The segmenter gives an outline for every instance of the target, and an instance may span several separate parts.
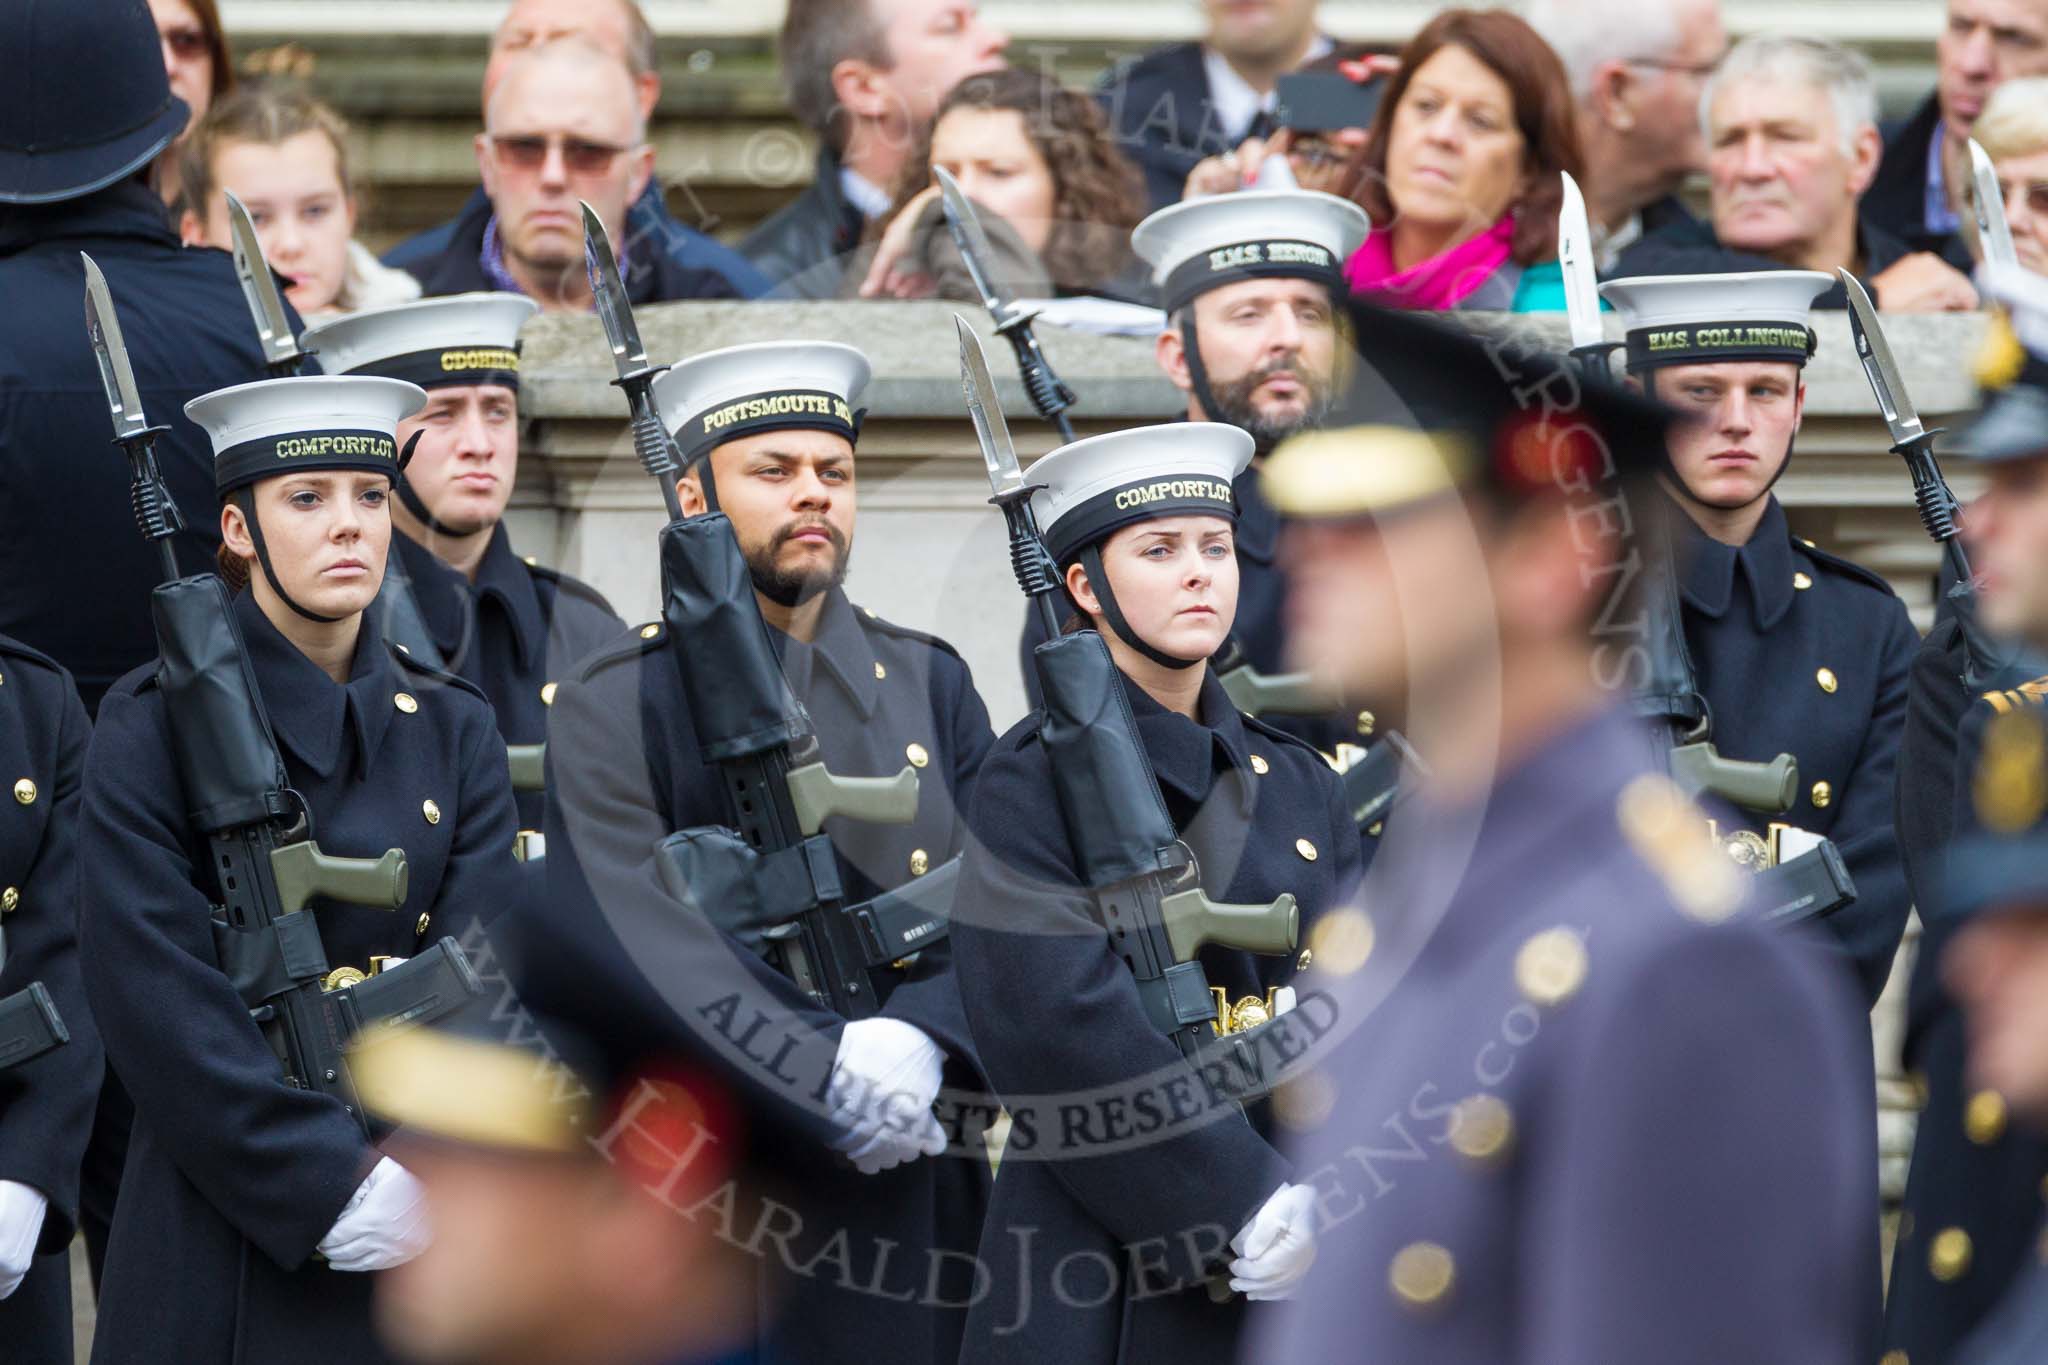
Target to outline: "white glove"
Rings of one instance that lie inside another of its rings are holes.
[[[1280,1187],[1229,1244],[1238,1257],[1230,1263],[1230,1288],[1255,1301],[1291,1298],[1312,1265],[1316,1254],[1314,1218],[1315,1195],[1312,1185],[1294,1184]]]
[[[318,1248],[332,1269],[349,1272],[385,1271],[411,1260],[426,1248],[431,1239],[424,1189],[417,1179],[391,1158],[383,1157],[357,1190]]]
[[[16,1182],[0,1180],[0,1300],[8,1299],[22,1283],[32,1264],[47,1209],[46,1197],[40,1190]]]
[[[843,1030],[830,1085],[835,1119],[849,1130],[833,1147],[847,1156],[863,1174],[874,1174],[922,1156],[936,1156],[947,1148],[944,1131],[931,1111],[942,1080],[943,1053],[920,1029],[902,1021],[880,1016],[848,1023]]]

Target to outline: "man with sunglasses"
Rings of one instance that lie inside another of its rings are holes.
[[[589,311],[594,302],[584,260],[579,200],[590,202],[618,246],[628,293],[635,304],[684,299],[754,297],[766,291],[767,280],[733,252],[678,252],[667,227],[629,231],[628,212],[649,191],[655,163],[639,88],[626,61],[577,32],[508,55],[497,64],[476,149],[483,189],[432,252],[394,260],[418,279],[428,297],[483,291],[511,291],[529,296],[546,311]]]

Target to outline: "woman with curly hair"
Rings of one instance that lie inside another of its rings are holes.
[[[994,270],[1018,297],[1130,292],[1144,289],[1129,249],[1129,233],[1145,212],[1141,177],[1110,137],[1100,108],[1089,95],[1063,88],[1035,70],[1006,69],[969,77],[948,93],[899,182],[894,207],[881,228],[869,269],[848,272],[863,298],[977,298],[946,229],[933,167],[946,169],[975,204],[999,259]]]

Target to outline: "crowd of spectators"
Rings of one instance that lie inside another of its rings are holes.
[[[813,181],[736,243],[724,244],[673,215],[648,129],[663,89],[656,37],[634,0],[513,0],[491,43],[475,143],[478,184],[458,215],[375,258],[354,238],[358,212],[346,124],[294,80],[238,78],[214,0],[151,0],[172,88],[193,111],[186,133],[158,163],[156,182],[187,245],[226,245],[225,192],[245,202],[298,310],[309,317],[472,289],[512,289],[555,311],[590,308],[577,200],[593,204],[613,235],[633,300],[974,296],[943,218],[933,168],[948,170],[980,208],[1007,288],[1025,297],[1092,295],[1153,303],[1153,285],[1130,251],[1129,231],[1145,214],[1184,200],[1280,183],[1330,193],[1365,208],[1373,229],[1345,272],[1355,290],[1413,309],[1561,309],[1556,233],[1563,172],[1582,187],[1603,277],[1793,268],[1855,272],[1885,310],[1933,311],[1977,308],[1969,139],[1993,158],[2022,261],[2048,267],[2048,4],[2038,0],[1947,0],[1935,90],[1899,125],[1881,128],[1873,70],[1860,52],[1801,34],[1757,32],[1732,45],[1718,0],[1525,0],[1504,9],[1443,9],[1397,51],[1365,48],[1325,29],[1316,0],[1201,0],[1203,35],[1115,65],[1091,91],[1063,86],[1045,62],[1010,64],[1010,39],[969,0],[789,0],[776,54],[789,109],[818,145]]]

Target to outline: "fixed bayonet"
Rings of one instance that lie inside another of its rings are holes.
[[[1971,574],[1955,528],[1960,505],[1942,478],[1931,448],[1941,429],[1926,430],[1907,393],[1870,298],[1856,278],[1845,269],[1838,271],[1847,292],[1850,324],[1859,359],[1894,442],[1892,450],[1906,460],[1914,485],[1916,505],[1928,535],[1943,547],[1958,581],[1967,582]]]
[[[261,343],[266,366],[271,377],[289,377],[299,374],[303,355],[289,325],[284,304],[248,210],[233,193],[225,193],[232,239],[234,266]]]
[[[940,187],[945,220],[975,286],[1000,335],[1006,339],[1015,351],[1022,381],[1035,409],[1057,429],[1064,444],[1076,439],[1066,413],[1077,401],[1076,394],[1055,375],[1033,332],[1035,314],[1018,306],[992,274],[994,252],[974,208],[956,181],[944,168],[933,168]]]
[[[960,354],[963,393],[981,447],[992,493],[989,501],[1003,512],[1009,536],[1012,567],[1019,586],[1040,616],[1048,640],[1060,635],[1056,598],[1060,591],[1057,571],[1044,548],[1031,506],[1031,496],[1041,486],[1025,484],[979,337],[963,316],[955,315]]]
[[[675,485],[682,472],[681,456],[659,412],[652,388],[653,380],[669,367],[650,365],[633,316],[631,306],[604,223],[588,203],[579,201],[585,230],[586,260],[598,312],[607,336],[618,377],[612,382],[628,396],[636,454],[647,474],[659,484],[671,522],[682,521],[681,503]]]
[[[131,503],[144,539],[157,543],[166,582],[180,576],[170,538],[185,526],[158,465],[154,450],[155,439],[169,428],[150,425],[142,407],[106,278],[90,256],[80,253],[86,280],[85,313],[88,334],[97,362],[114,430],[114,442],[121,446],[130,463],[132,480]]]
[[[1990,157],[1974,138],[1968,141],[1972,175],[1972,203],[1984,259],[1987,263],[2001,265],[2018,265],[2017,255],[2006,214],[2003,193]]]
[[[1570,173],[1561,173],[1563,197],[1559,215],[1559,258],[1563,279],[1571,342],[1571,353],[1585,375],[1605,378],[1608,374],[1608,354],[1615,347],[1605,339],[1590,225],[1582,192]]]

